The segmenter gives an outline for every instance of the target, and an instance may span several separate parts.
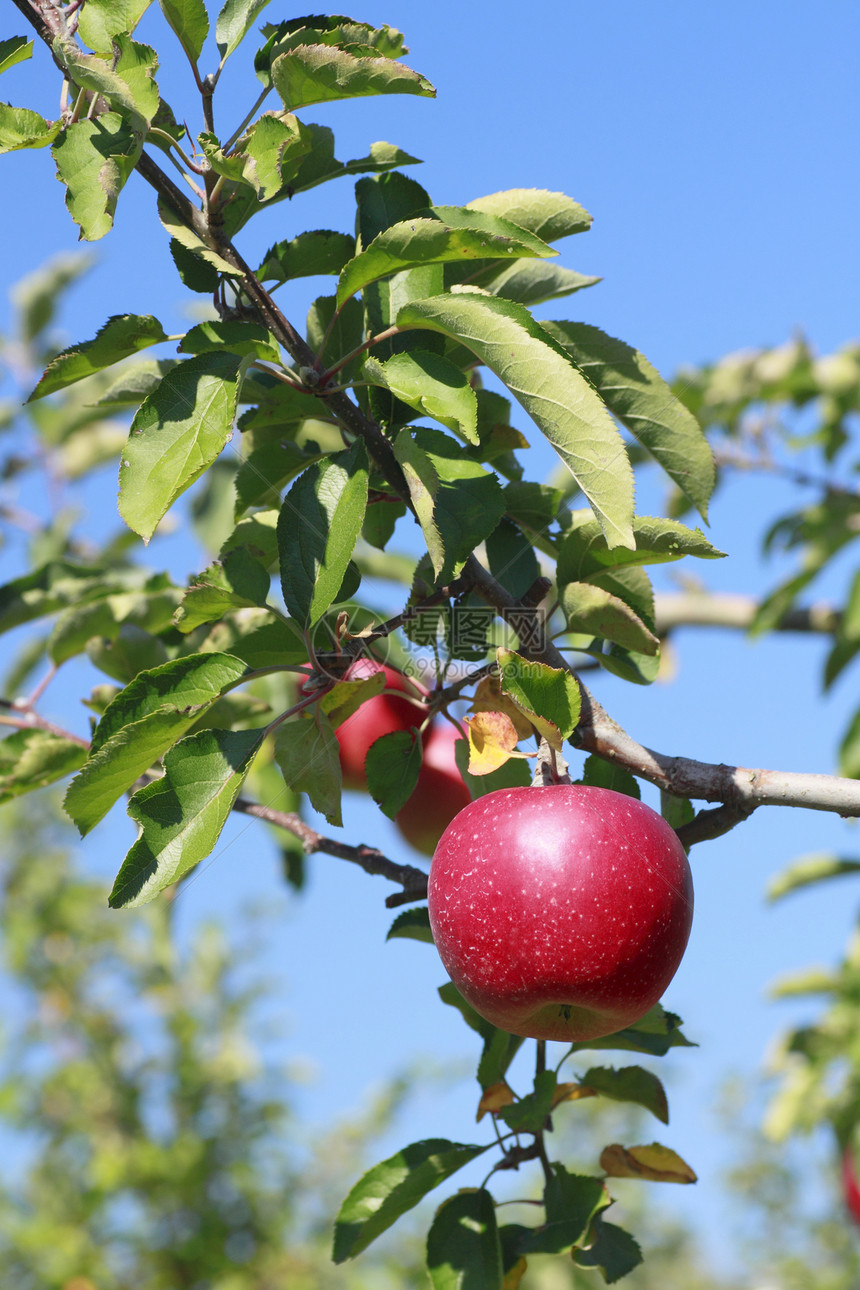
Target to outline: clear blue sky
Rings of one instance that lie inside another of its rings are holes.
[[[414,3],[392,0],[354,9],[354,17],[401,26],[412,50],[407,61],[437,85],[438,100],[373,100],[305,114],[335,127],[339,157],[362,156],[372,139],[389,139],[426,161],[413,172],[439,203],[458,203],[504,188],[533,186],[566,191],[593,212],[594,230],[561,244],[565,264],[605,280],[544,315],[583,318],[640,347],[665,373],[739,348],[780,343],[800,328],[822,352],[856,335],[860,276],[855,227],[860,198],[856,160],[858,10],[845,0],[819,8],[766,0],[754,6],[613,3]],[[666,999],[701,1046],[671,1063],[671,1127],[654,1133],[693,1163],[703,1181],[666,1198],[717,1237],[717,1171],[726,1157],[712,1109],[715,1089],[728,1070],[756,1078],[769,1036],[804,1008],[764,1003],[765,984],[781,971],[835,958],[854,913],[850,889],[816,893],[767,909],[761,896],[768,876],[801,851],[857,851],[853,827],[829,816],[769,809],[726,837],[693,850],[697,913],[690,949]],[[306,1115],[321,1120],[360,1101],[368,1086],[418,1055],[451,1063],[472,1052],[471,1036],[434,995],[444,976],[431,947],[382,941],[392,916],[382,905],[387,885],[320,855],[307,896],[284,900],[283,915],[264,957],[280,984],[287,1032],[278,1054],[310,1059],[317,1076],[298,1096]],[[644,690],[603,679],[596,688],[611,711],[637,738],[662,751],[753,766],[829,771],[846,704],[840,694],[822,702],[818,683],[824,643],[786,638],[754,644],[727,634],[707,638],[691,632],[678,637],[679,669],[674,683]],[[77,313],[64,319],[70,340],[87,338],[111,313],[151,312],[176,331],[186,325],[185,301],[153,213],[152,192],[136,177],[121,197],[115,234],[93,248],[98,264],[73,296]],[[3,157],[4,287],[77,239],[46,153]],[[692,570],[720,588],[759,592],[777,576],[756,560],[757,536],[788,499],[783,487],[745,479],[724,490],[715,503],[710,536],[731,558]],[[275,860],[255,825],[233,820],[215,854],[180,896],[187,924],[212,913],[228,916],[239,900],[281,898]],[[349,181],[275,208],[241,244],[250,260],[271,242],[310,227],[351,227]],[[476,1086],[468,1077],[440,1101],[425,1097],[398,1131],[401,1141],[435,1134],[472,1140]],[[45,53],[5,75],[2,96],[54,116],[59,86]],[[347,805],[347,836],[377,843],[398,859],[411,860],[391,827],[365,800],[352,797]],[[110,876],[131,839],[130,826],[120,810],[87,842],[86,863]],[[161,91],[191,114],[181,59],[150,15],[140,32],[162,46]],[[227,135],[250,104],[243,58],[237,54],[218,119]],[[189,539],[152,542],[152,557],[181,577],[197,569],[201,557]],[[83,727],[80,710],[58,693],[61,715]],[[8,6],[1,36],[23,32],[23,23]],[[110,479],[93,511],[113,503]],[[263,17],[290,16],[273,2]],[[301,320],[308,297],[299,295],[293,307]]]

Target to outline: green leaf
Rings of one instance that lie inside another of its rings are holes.
[[[311,445],[304,446],[285,440],[280,433],[276,441],[262,444],[245,457],[235,476],[236,501],[235,512],[237,517],[252,506],[280,506],[282,489],[292,480],[309,466],[323,457],[324,453],[311,451]]]
[[[260,324],[244,320],[208,320],[191,328],[182,339],[178,348],[179,352],[193,355],[224,350],[240,356],[250,355],[280,364],[280,353],[277,344],[268,329]]]
[[[94,339],[73,345],[51,360],[27,402],[44,397],[119,362],[137,352],[168,339],[159,321],[151,315],[126,315],[113,316],[100,328]]]
[[[392,924],[386,936],[386,941],[399,938],[410,939],[430,944],[434,943],[427,906],[420,906],[406,910],[399,914]]]
[[[20,37],[16,36],[0,41],[0,74],[16,64],[31,59],[33,50],[33,40],[26,37]]]
[[[535,1078],[534,1091],[508,1106],[501,1109],[498,1114],[514,1132],[538,1133],[543,1129],[550,1111],[557,1082],[556,1073],[550,1069],[538,1073]]]
[[[203,0],[159,0],[160,7],[169,25],[178,38],[190,62],[195,66],[200,56],[209,28],[208,18]]]
[[[660,796],[660,812],[662,816],[673,829],[677,830],[685,824],[689,823],[695,817],[695,810],[691,802],[688,798],[679,797],[661,789]]]
[[[62,121],[49,122],[38,113],[28,108],[18,108],[5,103],[0,103],[0,154],[28,148],[41,148],[53,143],[62,128]]]
[[[127,87],[134,105],[137,118],[132,120],[136,128],[148,127],[158,115],[160,101],[158,88],[154,78],[158,65],[157,52],[150,46],[133,41],[128,35],[118,34],[113,41],[116,74]],[[118,100],[114,106],[121,107]]]
[[[468,201],[468,209],[502,217],[518,225],[549,243],[570,235],[588,230],[592,223],[592,217],[581,205],[562,193],[538,189],[511,189]]]
[[[53,321],[60,306],[65,304],[68,288],[92,267],[94,260],[92,253],[76,251],[53,255],[39,268],[18,281],[11,290],[10,295],[18,313],[16,331],[25,342],[30,343],[40,335]]]
[[[340,304],[370,283],[404,269],[427,264],[439,264],[457,260],[508,259],[516,257],[550,256],[556,253],[537,239],[517,237],[518,229],[504,220],[474,217],[474,224],[487,223],[487,228],[447,224],[445,220],[445,208],[440,208],[440,217],[428,218],[418,217],[393,224],[381,232],[367,247],[345,266],[340,276],[337,295]]]
[[[437,582],[447,582],[481,541],[491,533],[501,519],[504,505],[502,492],[496,477],[463,454],[463,446],[436,429],[402,430],[395,442],[395,454],[403,469],[430,554]]]
[[[526,659],[512,650],[502,648],[497,651],[503,689],[529,714],[536,714],[553,723],[563,739],[569,738],[579,719],[581,701],[578,682],[570,672]]]
[[[23,729],[0,741],[0,804],[20,795],[41,788],[75,772],[86,761],[87,749],[76,742],[41,729]]]
[[[293,790],[307,793],[314,809],[323,814],[330,824],[342,827],[341,799],[342,777],[339,754],[339,747],[331,721],[320,712],[312,718],[303,718],[285,723],[278,729],[275,739],[275,757],[287,785]]]
[[[108,899],[112,908],[133,908],[149,902],[161,891],[171,885],[212,852],[236,800],[250,763],[265,737],[266,730],[203,730],[182,740],[164,756],[164,776],[136,792],[129,803],[128,814],[140,827],[140,834],[124,860]]]
[[[430,1139],[411,1144],[371,1169],[357,1182],[342,1205],[335,1222],[333,1261],[339,1263],[356,1256],[402,1215],[421,1201],[426,1194],[472,1160],[486,1151],[489,1147],[456,1143],[443,1139]]]
[[[315,230],[300,234],[289,240],[280,241],[269,248],[256,273],[261,280],[272,282],[277,285],[299,277],[313,276],[318,274],[337,275],[348,261],[355,255],[355,238],[350,235],[330,230]]]
[[[595,754],[586,758],[580,780],[582,784],[601,787],[625,794],[641,800],[641,791],[637,780],[631,773],[613,762],[608,761]]]
[[[271,64],[271,75],[274,86],[289,111],[317,103],[381,94],[402,93],[433,97],[436,91],[426,79],[404,65],[383,57],[358,56],[345,50],[317,45],[303,45],[277,56]]]
[[[477,423],[477,398],[469,382],[468,377],[442,356],[419,350],[395,354],[384,364],[372,357],[365,360],[363,372],[365,378],[388,389],[398,398],[423,415],[434,418],[449,429],[460,434],[471,443],[478,444]]]
[[[604,404],[587,381],[522,305],[479,294],[464,292],[408,303],[397,315],[398,325],[420,327],[438,331],[470,349],[499,377],[527,411],[563,461],[590,502],[611,547],[633,547],[633,477],[624,444]]]
[[[230,655],[212,653],[186,656],[141,673],[110,702],[93,733],[89,759],[69,787],[63,805],[84,836],[99,822],[119,797],[200,718],[226,688],[236,683],[245,673],[245,664]]]
[[[270,0],[225,0],[216,22],[216,43],[223,63],[238,47],[258,15]]]
[[[112,58],[114,38],[119,35],[132,33],[152,0],[87,0],[78,12],[78,34],[83,43],[98,54]]]
[[[79,566],[63,560],[55,560],[0,587],[0,634],[24,623],[49,615],[69,605],[103,596],[110,588],[106,571],[92,566]]]
[[[316,298],[310,308],[307,317],[307,338],[309,346],[315,353],[321,354],[324,344],[326,361],[333,366],[361,345],[363,338],[364,312],[359,302],[353,299],[335,316],[337,307],[334,295]],[[338,380],[348,384],[354,377],[361,362],[359,356],[339,368]]]
[[[516,524],[504,516],[496,529],[486,539],[487,562],[494,578],[518,599],[524,595],[541,575],[541,570],[533,547]]]
[[[442,1002],[457,1009],[468,1026],[482,1037],[483,1048],[477,1071],[477,1078],[483,1091],[501,1081],[524,1041],[523,1037],[512,1035],[492,1025],[471,1008],[459,993],[453,983],[449,981],[437,991]]]
[[[593,1221],[599,1211],[612,1203],[601,1178],[569,1174],[560,1163],[552,1163],[552,1173],[544,1191],[546,1221],[544,1225],[533,1230],[521,1240],[519,1247],[522,1252],[558,1253],[584,1244]]]
[[[610,547],[597,524],[586,511],[573,512],[573,524],[559,544],[558,581],[560,586],[576,581],[584,581],[592,576],[620,566],[643,565],[675,561],[689,555],[704,559],[724,558],[725,554],[714,547],[697,528],[692,530],[673,520],[650,517],[636,517],[632,525],[636,546],[634,550]]]
[[[67,187],[66,205],[84,240],[99,240],[111,229],[119,193],[132,172],[140,155],[142,139],[130,129],[121,116],[109,111],[92,120],[84,120],[70,124],[54,142],[52,152],[60,179]]]
[[[193,357],[170,371],[157,388],[145,400],[135,416],[120,466],[119,512],[127,525],[147,542],[172,504],[216,459],[230,437],[238,396],[238,380],[243,361],[233,354],[216,352]]]
[[[860,861],[840,857],[830,853],[819,852],[801,856],[768,883],[767,898],[772,901],[779,899],[796,890],[830,879],[860,872]]]
[[[237,547],[221,560],[215,562],[192,580],[176,612],[174,622],[181,632],[188,633],[203,623],[219,619],[234,609],[255,606],[265,606],[270,589],[270,577],[266,569],[248,553],[247,548]]]
[[[301,635],[291,622],[274,616],[271,610],[247,608],[228,614],[215,625],[199,646],[201,652],[228,653],[244,662],[249,669],[265,669],[303,663],[307,658],[307,647]]]
[[[441,1204],[434,1217],[427,1236],[427,1267],[433,1290],[503,1290],[502,1258],[493,1197],[485,1188],[462,1190]]]
[[[661,466],[707,521],[707,504],[715,484],[715,469],[712,451],[697,420],[643,355],[627,344],[588,324],[564,322],[543,322],[543,326],[565,350],[598,391],[610,410]]]
[[[207,265],[221,273],[237,278],[239,274],[233,266],[204,243],[187,225],[181,216],[167,203],[159,198],[158,207],[159,218],[163,226],[173,239],[187,251],[199,258]]]
[[[639,1245],[628,1232],[614,1224],[605,1221],[601,1215],[597,1215],[592,1224],[587,1246],[573,1251],[572,1256],[576,1265],[583,1268],[599,1270],[605,1283],[612,1284],[624,1277],[642,1262],[643,1257]]]
[[[547,485],[530,482],[512,481],[504,487],[504,494],[506,513],[522,527],[540,532],[547,530],[558,518],[562,506],[563,494],[561,490]]]
[[[660,647],[660,641],[628,605],[605,589],[589,583],[575,581],[566,584],[563,589],[561,600],[569,631],[580,634],[591,634],[616,643],[625,649],[656,656]]]
[[[238,205],[235,201],[227,210],[227,226],[233,235],[251,216],[259,205],[291,195],[289,184],[302,160],[309,154],[312,142],[308,132],[294,116],[265,114],[247,130],[242,140],[241,151],[227,155],[222,150],[216,135],[204,132],[197,137],[212,168],[232,181],[248,185],[255,193],[254,203],[242,207],[240,216],[233,214]]]
[[[311,626],[319,620],[338,595],[360,532],[367,504],[368,486],[367,455],[361,440],[356,442],[350,449],[309,467],[292,485],[282,505],[277,529],[283,595],[291,616],[303,626]]]
[[[519,261],[490,276],[481,274],[480,285],[491,294],[529,307],[553,299],[561,298],[597,284],[603,280],[599,277],[587,276],[553,263],[528,261]]]
[[[57,620],[49,641],[49,654],[55,665],[83,652],[89,640],[96,637],[105,642],[115,640],[124,626],[133,626],[146,632],[159,633],[169,628],[182,595],[181,589],[172,585],[165,575],[153,575],[142,589],[119,591],[79,603],[73,603],[63,611]]]
[[[633,1025],[611,1035],[572,1045],[571,1051],[606,1049],[640,1052],[655,1056],[664,1056],[672,1047],[686,1047],[697,1046],[683,1035],[680,1029],[681,1019],[676,1015],[664,1010],[658,1003]]]
[[[619,1069],[600,1067],[590,1068],[581,1079],[583,1084],[594,1089],[600,1094],[613,1100],[632,1103],[643,1106],[665,1124],[669,1122],[668,1104],[664,1088],[658,1078],[640,1066],[632,1066]]]
[[[422,742],[409,730],[400,730],[380,736],[368,749],[365,764],[369,792],[384,813],[391,819],[402,809],[413,792],[417,783],[422,761]]]

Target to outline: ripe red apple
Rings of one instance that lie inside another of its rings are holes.
[[[672,828],[653,809],[624,794],[598,787],[555,785],[546,787],[501,789],[473,801],[447,827],[435,851],[429,879],[429,916],[437,949],[454,984],[474,1010],[497,1027],[521,1036],[579,1042],[613,1033],[637,1021],[659,1000],[681,961],[690,931],[693,908],[692,878],[684,849]]]
[[[431,856],[444,830],[457,814],[471,803],[471,795],[458,770],[455,757],[455,745],[460,736],[456,728],[446,720],[431,726],[425,735],[422,765],[414,791],[395,819],[399,831],[414,848],[425,855]]]
[[[850,1142],[845,1147],[842,1155],[841,1168],[844,1201],[849,1212],[856,1223],[860,1224],[860,1184],[857,1173],[854,1150]]]
[[[397,694],[382,694],[365,701],[354,713],[338,726],[335,732],[339,745],[344,787],[366,791],[367,783],[364,763],[368,749],[380,736],[420,725],[422,720],[421,708],[407,698],[402,698]],[[422,697],[426,692],[419,684],[411,681],[401,672],[368,658],[360,658],[347,670],[344,680],[363,680],[381,671],[385,674],[386,689],[397,691],[414,699]]]

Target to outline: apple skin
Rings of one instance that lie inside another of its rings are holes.
[[[444,721],[430,727],[425,737],[422,765],[414,792],[394,819],[399,831],[412,847],[424,855],[431,856],[444,830],[458,813],[471,803],[471,795],[456,766],[455,745],[462,736],[450,722]]]
[[[506,788],[486,795],[469,804],[446,829],[436,849],[429,878],[429,915],[436,946],[450,977],[468,1003],[493,1025],[516,1035],[578,1043],[611,1034],[637,1021],[659,1000],[681,961],[689,937],[693,910],[692,879],[685,852],[675,832],[656,812],[636,799],[608,789],[577,785],[555,785],[537,788]]]
[[[396,694],[382,694],[367,700],[355,712],[336,728],[335,733],[339,746],[344,788],[367,791],[365,760],[369,747],[383,735],[420,726],[422,718],[420,706],[406,698],[401,698]],[[360,658],[347,669],[344,679],[352,681],[365,679],[381,671],[385,673],[386,688],[417,699],[426,694],[424,688],[408,679],[404,674],[395,669],[368,658]]]
[[[860,1226],[860,1185],[857,1174],[854,1152],[850,1143],[844,1147],[841,1160],[841,1169],[843,1196],[847,1209],[856,1223]]]

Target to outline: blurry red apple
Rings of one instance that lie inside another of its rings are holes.
[[[557,784],[549,787],[502,789],[483,796],[466,807],[444,831],[433,858],[429,880],[429,916],[437,949],[453,982],[470,1005],[490,1023],[520,1036],[579,1042],[611,1034],[637,1021],[659,1000],[681,961],[690,931],[693,908],[692,878],[684,849],[672,828],[653,809],[624,794],[597,787]]]
[[[401,672],[368,658],[360,658],[347,669],[344,679],[352,681],[365,679],[381,671],[385,674],[386,689],[398,691],[400,694],[384,694],[376,696],[366,701],[335,730],[339,746],[344,787],[366,791],[365,757],[372,743],[383,735],[420,726],[422,719],[421,707],[401,694],[419,698],[427,692],[417,683],[411,681]]]
[[[471,795],[457,768],[455,756],[455,745],[460,736],[456,728],[446,720],[432,726],[425,735],[422,765],[414,791],[395,819],[399,831],[414,848],[425,855],[431,856],[444,830],[457,814],[471,803]]]
[[[860,1224],[860,1184],[858,1178],[853,1147],[850,1142],[844,1149],[842,1156],[841,1167],[843,1191],[843,1197],[847,1208],[856,1223]]]

